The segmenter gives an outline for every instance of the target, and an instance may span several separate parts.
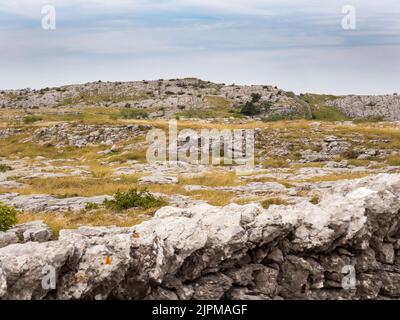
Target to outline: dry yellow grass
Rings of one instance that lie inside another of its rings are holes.
[[[111,195],[118,191],[127,191],[130,189],[137,187],[137,181],[140,176],[138,175],[131,175],[129,176],[121,176],[120,178],[102,177],[69,177],[37,179],[23,180],[24,183],[28,184],[27,188],[16,189],[12,191],[22,194],[48,194],[58,196],[66,196],[70,195],[87,197],[99,195]]]
[[[207,173],[200,177],[182,178],[180,179],[179,184],[184,185],[193,185],[214,186],[235,186],[243,184],[243,182],[239,181],[238,177],[235,173],[217,172],[213,172],[211,173]]]
[[[141,223],[153,215],[156,210],[155,209],[145,210],[136,210],[126,211],[119,214],[103,209],[92,211],[84,211],[77,213],[68,212],[64,213],[49,212],[47,213],[20,213],[18,216],[18,223],[24,223],[37,220],[41,220],[48,225],[53,232],[55,238],[57,238],[60,230],[65,229],[75,229],[81,226],[108,226],[129,227]]]
[[[235,196],[236,195],[232,192],[216,191],[212,191],[198,190],[200,191],[195,191],[187,192],[186,196],[187,195],[195,199],[199,200],[203,200],[214,206],[224,206],[229,204],[232,203],[232,200]]]
[[[289,203],[285,200],[281,198],[271,198],[264,200],[261,204],[264,209],[268,209],[271,205],[289,205]]]
[[[334,174],[322,176],[314,177],[306,180],[303,182],[309,182],[313,183],[329,181],[348,180],[360,179],[369,175],[368,173],[346,173],[344,174]]]

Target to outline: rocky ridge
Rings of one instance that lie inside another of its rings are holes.
[[[308,110],[300,101],[291,94],[274,86],[266,85],[257,85],[247,86],[218,84],[194,78],[186,78],[178,79],[148,81],[116,82],[96,82],[77,85],[69,85],[56,88],[46,88],[38,90],[25,89],[21,90],[6,90],[0,91],[0,107],[18,109],[29,109],[70,107],[77,109],[87,106],[94,106],[115,108],[142,109],[149,117],[171,117],[175,114],[183,111],[204,110],[215,108],[231,108],[251,101],[254,94],[259,95],[261,100],[271,104],[270,113],[286,115],[304,115]]]
[[[319,204],[315,205],[305,201],[292,206],[271,206],[267,211],[256,204],[240,205],[232,204],[225,207],[215,207],[205,204],[194,205],[187,208],[167,207],[161,208],[151,220],[130,228],[93,228],[85,227],[75,230],[62,230],[57,241],[37,242],[33,241],[8,245],[0,249],[0,299],[7,299],[370,299],[390,299],[400,297],[400,174],[382,174],[353,181],[342,181],[324,193]],[[44,289],[42,285],[43,269],[49,266],[55,268],[57,279],[55,289]],[[356,283],[354,288],[343,287],[346,273],[354,267]]]

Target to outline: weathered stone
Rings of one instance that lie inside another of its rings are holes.
[[[379,247],[377,253],[377,258],[380,262],[389,264],[393,264],[394,262],[395,256],[395,252],[392,244],[388,243],[382,243]]]
[[[225,207],[217,207],[201,204],[184,208],[164,207],[157,211],[153,219],[129,228],[82,227],[76,230],[61,230],[58,241],[50,241],[40,232],[26,233],[27,227],[18,226],[17,230],[24,240],[47,241],[8,245],[0,249],[0,298],[5,299],[218,299],[226,298],[305,299],[396,298],[400,297],[400,269],[397,258],[392,262],[393,245],[384,242],[388,235],[399,235],[400,185],[400,175],[385,174],[348,182],[341,182],[324,192],[318,205],[304,202],[289,206],[273,206],[266,210],[256,204],[241,205],[232,204]],[[355,265],[357,285],[355,290],[342,289],[343,267]],[[49,267],[53,267],[57,274],[56,289],[42,287],[43,273]],[[386,262],[382,263],[376,259],[383,247]],[[44,227],[39,223],[30,225],[35,231]],[[254,263],[254,259],[262,259],[262,264]]]
[[[176,177],[165,176],[161,174],[153,174],[153,175],[140,178],[139,181],[142,184],[177,184],[178,182],[178,178]]]
[[[197,300],[214,300],[221,299],[225,293],[227,291],[231,288],[232,280],[228,277],[221,273],[215,274],[203,277],[198,281],[194,283],[194,294],[193,298]]]

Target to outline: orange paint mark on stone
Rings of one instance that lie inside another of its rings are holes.
[[[112,258],[110,256],[106,256],[104,262],[106,265],[111,265],[112,263]]]

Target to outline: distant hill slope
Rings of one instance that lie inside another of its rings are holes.
[[[224,118],[246,116],[269,120],[305,118],[311,119],[340,121],[355,118],[381,118],[387,120],[400,120],[400,96],[348,96],[342,97],[308,94],[298,96],[293,93],[268,85],[257,85],[247,86],[218,84],[194,78],[164,80],[123,82],[97,82],[36,90],[27,89],[19,90],[6,90],[0,91],[0,107],[7,108],[24,108],[28,109],[69,107],[74,108],[82,108],[90,106],[127,109],[126,116],[153,117]]]
[[[262,117],[269,116],[280,117],[303,117],[307,115],[307,106],[292,93],[288,93],[276,87],[259,85],[247,86],[217,84],[193,78],[181,79],[126,82],[97,82],[78,85],[71,85],[54,88],[47,88],[39,90],[9,90],[0,92],[0,107],[23,108],[54,107],[62,107],[69,106],[74,107],[97,106],[141,110],[151,117],[170,117],[176,115],[192,117],[228,117],[238,115],[246,103],[253,104],[249,108],[255,107],[256,111],[254,115]]]

